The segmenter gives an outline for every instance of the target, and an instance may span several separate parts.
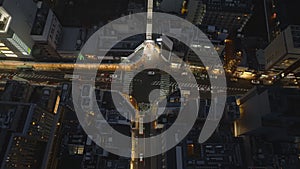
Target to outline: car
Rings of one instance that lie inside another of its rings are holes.
[[[63,90],[67,90],[69,86],[69,85],[65,83],[66,84],[63,84],[62,88]]]
[[[205,91],[205,88],[203,87],[198,87],[198,90],[203,91]]]
[[[251,83],[257,85],[261,83],[259,80],[257,80],[253,79],[252,81],[251,79]]]
[[[89,97],[92,93],[91,94],[92,90],[92,86],[89,84],[85,84],[82,86],[81,97]]]
[[[182,72],[181,75],[184,75],[182,76],[189,74],[186,72]]]
[[[272,85],[273,83],[273,81],[272,80],[264,79],[263,82],[264,85]]]
[[[87,97],[83,98],[82,97],[81,103],[81,107],[84,111],[85,110],[92,108],[93,105],[91,99]]]
[[[219,78],[218,77],[217,75],[211,75],[208,77],[215,79]]]
[[[50,90],[48,89],[44,89],[43,92],[44,95],[49,96],[50,94]]]
[[[140,153],[139,156],[139,161],[142,162],[143,160],[143,153]]]
[[[155,75],[155,72],[153,71],[148,71],[148,75]]]
[[[230,81],[235,82],[239,81],[238,80],[237,78],[230,78]]]
[[[205,79],[208,77],[206,74],[200,74],[200,78]]]
[[[111,74],[110,77],[111,78],[115,79],[116,78],[119,76],[116,74]]]
[[[89,106],[91,102],[90,99],[91,98],[83,98],[82,101],[82,106]]]

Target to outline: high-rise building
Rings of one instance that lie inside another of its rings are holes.
[[[188,3],[188,8],[187,19],[191,22],[197,25],[208,25],[220,27],[226,29],[230,31],[232,30],[236,31],[238,30],[242,30],[245,25],[251,16],[253,5],[251,0],[190,0]]]
[[[240,118],[235,123],[235,134],[237,136],[246,134],[263,135],[271,140],[277,140],[296,141],[300,137],[299,127],[300,127],[298,122],[300,118],[298,111],[300,107],[297,101],[300,99],[299,90],[295,89],[274,87],[256,87],[251,90],[244,96],[237,100],[237,104],[240,106]]]
[[[270,70],[277,73],[277,74],[281,73],[283,78],[286,75],[291,72],[297,73],[300,70],[297,65],[297,63],[300,58],[300,26],[298,25],[290,25],[283,31],[265,48],[264,52],[265,54],[266,64],[265,66],[266,70]]]
[[[53,143],[56,137],[56,130],[60,123],[58,123],[59,109],[59,99],[54,88],[46,87],[32,86],[26,82],[22,81],[15,81],[11,80],[6,83],[4,90],[1,94],[0,101],[0,134],[1,138],[0,145],[0,169],[13,168],[45,168],[51,166],[54,158],[50,155],[54,149]]]
[[[210,26],[202,25],[204,26],[199,26],[199,27],[201,30],[207,37],[214,46],[214,48],[218,54],[220,56],[221,56],[225,48],[225,40],[228,36],[228,31],[219,27],[214,26]],[[186,60],[195,64],[199,64],[200,62],[197,55],[196,55],[190,48],[186,54]],[[191,47],[194,48],[201,48],[201,43],[203,44],[202,47],[205,50],[209,49],[209,45],[206,45],[205,47],[205,40],[203,39],[195,39],[195,37],[192,41],[192,43]]]
[[[49,60],[50,59],[59,59],[60,57],[56,50],[57,47],[61,40],[62,34],[62,26],[59,21],[58,19],[51,9],[44,3],[43,2],[37,10],[33,24],[33,27],[30,33],[30,34],[32,38],[35,42],[35,44],[32,51],[32,55],[37,59],[41,60],[45,59]]]
[[[243,138],[245,143],[245,154],[248,165],[254,168],[263,167],[268,167],[272,166],[275,168],[295,169],[299,167],[300,163],[298,159],[297,147],[299,147],[300,126],[299,125],[300,117],[298,112],[300,108],[298,102],[300,98],[299,89],[272,87],[255,87],[237,101],[237,103],[240,107],[240,118],[234,122],[234,129],[235,135]]]
[[[0,53],[0,57],[4,57],[6,58],[13,57],[26,58],[30,58],[31,51],[34,44],[33,40],[30,36],[30,32],[33,24],[34,18],[37,8],[36,4],[31,0],[1,0],[0,3]]]
[[[28,83],[20,81],[16,81],[10,80],[12,81],[7,81],[5,86],[5,90],[0,98],[0,100],[4,101],[19,102],[29,102],[33,89],[33,87],[28,84]]]
[[[252,15],[253,7],[252,1],[236,0],[231,0],[227,1],[223,0],[190,0],[188,3],[188,11],[186,17],[187,21],[188,20],[199,27],[203,31],[214,46],[220,57],[222,58],[226,52],[226,59],[224,58],[225,65],[229,65],[229,61],[233,61],[235,56],[231,53],[235,52],[231,41],[227,41],[228,43],[226,44],[226,40],[229,35],[233,35],[238,32],[241,32],[251,16]],[[196,55],[194,54],[192,50],[187,50],[186,57],[189,62],[200,62]],[[199,44],[201,41],[195,39],[193,43]],[[228,51],[224,50],[227,45]]]
[[[300,23],[299,19],[297,19],[298,17],[298,7],[300,4],[300,2],[296,0],[287,0],[289,1],[283,0],[265,0],[261,1],[257,1],[257,5],[261,5],[262,6],[261,10],[263,11],[264,19],[265,21],[268,39],[269,42],[273,40],[284,30],[290,25],[299,25]]]
[[[0,159],[1,169],[5,169],[18,168],[22,169],[29,168],[35,169],[36,168],[45,168],[49,154],[49,146],[51,146],[48,141],[53,135],[52,128],[57,125],[53,125],[54,121],[54,114],[50,113],[43,109],[31,103],[14,102],[0,101],[1,108],[0,113],[0,133],[1,137],[0,146]]]
[[[158,9],[164,12],[177,13],[177,14],[181,13],[181,8],[182,10],[184,0],[162,0],[158,7]]]
[[[124,22],[122,23],[116,23],[112,24],[111,28],[108,28],[100,33],[102,38],[99,42],[99,50],[102,51],[104,50],[107,51],[106,57],[102,61],[106,60],[107,61],[120,61],[120,57],[127,57],[134,52],[137,47],[142,43],[144,38],[143,34],[137,35],[124,39],[116,44],[110,49],[107,48],[107,43],[111,41],[113,42],[117,40],[119,35],[125,33],[130,29],[131,30],[137,29],[136,24],[129,20],[130,25]],[[57,50],[60,55],[63,59],[74,60],[78,58],[81,59],[85,59],[83,55],[79,55],[81,49],[85,43],[88,39],[90,37],[98,30],[98,26],[92,28],[76,27],[62,27],[63,36],[60,45],[58,45]],[[96,57],[91,57],[88,59],[99,59]]]

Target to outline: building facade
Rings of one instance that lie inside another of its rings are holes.
[[[58,19],[51,9],[44,3],[42,3],[42,4],[38,10],[37,10],[35,18],[33,25],[33,27],[30,34],[32,38],[35,42],[33,53],[32,55],[37,59],[41,60],[45,59],[49,60],[54,59],[59,59],[60,57],[56,50],[56,49],[60,42],[62,37],[62,26],[59,21]]]
[[[265,54],[266,64],[265,66],[266,70],[270,70],[275,72],[280,73],[285,73],[286,70],[297,72],[299,69],[297,70],[298,66],[294,67],[292,66],[296,64],[300,57],[300,26],[298,25],[290,25],[283,31],[265,48],[264,52]],[[285,75],[283,74],[283,78]]]
[[[43,109],[31,103],[12,102],[0,101],[1,109],[1,119],[0,117],[1,124],[0,133],[2,137],[0,145],[1,153],[0,159],[1,165],[0,169],[7,169],[18,168],[22,169],[29,168],[45,168],[44,160],[48,158],[49,152],[48,146],[50,146],[47,142],[50,137],[53,137],[51,132],[52,130],[54,119],[54,114],[50,113]]]
[[[31,51],[34,44],[33,40],[30,36],[30,32],[32,27],[35,14],[37,7],[33,1],[29,0],[25,1],[17,0],[2,0],[0,3],[0,12],[1,16],[0,21],[0,48],[1,52],[0,57],[7,58],[17,58],[15,57],[29,59],[31,58]]]
[[[252,10],[253,8],[252,1],[244,0],[190,0],[188,6],[187,20],[197,25],[210,25],[220,27],[228,30],[232,30],[236,31],[238,30],[242,30],[245,25],[251,16]]]
[[[244,96],[236,101],[240,108],[240,118],[235,121],[234,128],[235,135],[241,137],[244,141],[245,155],[247,163],[250,168],[257,168],[261,167],[270,168],[275,168],[294,169],[299,168],[300,164],[297,149],[299,146],[299,138],[300,134],[299,129],[299,125],[300,117],[298,111],[300,107],[298,103],[299,97],[299,89],[291,89],[276,87],[256,87],[251,90]]]

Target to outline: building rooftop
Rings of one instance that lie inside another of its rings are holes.
[[[31,28],[32,28],[37,8],[36,4],[31,0],[5,0],[2,5],[2,6],[12,18],[10,25],[10,27],[24,42],[30,48],[32,48],[34,42],[33,41],[30,36]]]
[[[207,3],[207,9],[209,10],[222,11],[239,12],[243,12],[247,13],[252,11],[253,4],[252,6],[252,0],[203,0],[206,5]]]

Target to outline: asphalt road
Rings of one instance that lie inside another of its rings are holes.
[[[64,78],[65,73],[72,74],[72,72],[63,72],[59,71],[55,72],[51,71],[52,72],[46,71],[26,71],[4,70],[0,70],[0,80],[5,81],[8,79],[13,79],[13,77],[17,77],[22,78],[18,80],[25,79],[32,83],[51,84],[57,84],[68,81],[70,82],[72,80]],[[134,92],[133,94],[137,100],[146,101],[143,97],[148,94],[154,89],[159,89],[159,83],[155,84],[155,82],[160,82],[160,75],[158,72],[154,75],[148,75],[148,70],[140,73],[135,77],[133,82],[134,86]],[[227,79],[227,90],[229,95],[236,94],[242,94],[246,92],[246,90],[250,89],[254,86],[247,80],[239,79],[238,82],[232,82]],[[110,82],[109,77],[103,77],[104,81],[96,81],[96,85],[98,85],[102,88],[110,88]],[[197,79],[198,85],[204,87],[210,86],[209,79]],[[99,77],[104,73],[112,74],[114,72],[98,72],[97,78]],[[174,84],[175,82],[171,80],[170,85]]]

